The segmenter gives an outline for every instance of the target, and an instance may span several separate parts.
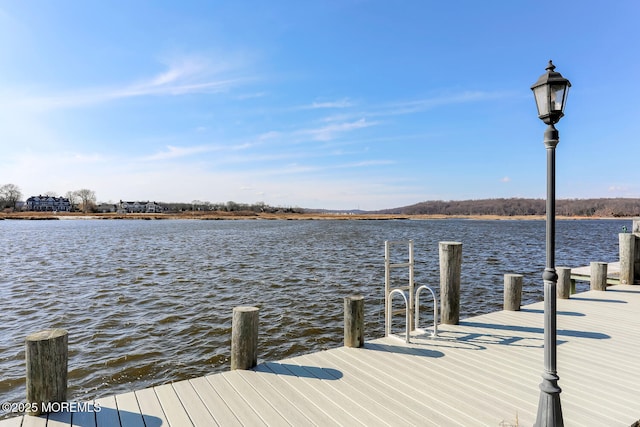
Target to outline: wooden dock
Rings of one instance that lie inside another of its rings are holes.
[[[612,262],[607,264],[607,285],[616,285],[620,284],[620,261],[616,262]],[[584,267],[571,268],[571,280],[582,281],[589,282],[591,275],[590,266],[582,266]]]
[[[347,426],[532,426],[536,415],[543,362],[543,303],[522,307],[520,312],[502,311],[466,319],[455,326],[441,325],[438,338],[413,337],[410,345],[395,337],[367,341],[364,348],[338,348],[279,361],[262,363],[252,371],[232,371],[173,383],[96,400],[102,409],[96,413],[53,413],[46,417],[22,416],[0,421],[0,427],[59,426],[233,426],[312,426],[342,425]],[[565,426],[629,426],[640,419],[640,286],[615,285],[604,291],[591,291],[558,301],[558,371]]]

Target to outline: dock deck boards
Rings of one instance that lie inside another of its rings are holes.
[[[438,338],[413,337],[411,345],[395,337],[370,340],[360,349],[342,347],[274,362],[261,363],[255,370],[224,372],[99,399],[103,409],[98,413],[53,414],[39,417],[22,416],[0,421],[0,427],[55,426],[208,426],[259,425],[282,426],[332,425],[401,426],[405,425],[438,426],[530,426],[535,422],[543,362],[543,303],[524,306],[520,312],[500,311],[463,320],[459,325],[441,325]],[[590,291],[557,301],[558,357],[562,407],[566,426],[629,426],[640,418],[640,286],[615,285],[605,292]]]

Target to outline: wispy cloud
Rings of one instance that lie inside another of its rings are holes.
[[[165,70],[153,76],[120,86],[74,89],[63,93],[37,97],[20,96],[20,104],[27,107],[36,109],[71,108],[103,103],[114,100],[134,97],[153,96],[177,96],[196,93],[209,94],[224,92],[249,80],[247,77],[229,76],[238,73],[237,69],[230,65],[215,64],[208,60],[198,57],[182,57],[167,62]]]
[[[338,170],[363,168],[395,164],[395,162],[390,160],[365,160],[361,161],[333,164],[301,164],[297,162],[293,162],[276,169],[272,168],[259,170],[253,170],[252,173],[262,176],[271,176],[294,175],[298,174],[302,176],[312,174]]]
[[[185,147],[179,147],[168,145],[165,150],[152,155],[145,158],[145,160],[155,161],[156,160],[166,160],[178,158],[192,155],[202,153],[214,151],[218,149],[217,147],[204,145],[199,146]]]
[[[156,84],[152,82],[135,85],[120,90],[116,90],[110,93],[105,93],[105,100],[140,96],[183,95],[193,93],[215,93],[225,91],[234,85],[239,83],[242,79],[229,79],[225,80],[211,81],[197,83],[179,82]]]
[[[345,97],[341,99],[324,101],[314,101],[310,103],[296,106],[286,109],[292,111],[314,110],[339,109],[346,109],[352,107],[355,105],[350,99]]]
[[[118,91],[114,91],[110,96],[117,97],[156,95],[181,95],[191,93],[209,93],[224,90],[241,81],[241,78],[220,78],[219,76],[227,73],[232,66],[224,63],[219,64],[213,63],[209,60],[202,57],[191,57],[187,56],[168,61],[166,70],[155,76],[130,85]]]
[[[302,108],[309,109],[318,109],[341,108],[345,108],[353,106],[353,104],[348,98],[344,98],[344,99],[333,101],[318,102],[314,102],[310,105],[304,107]]]
[[[359,103],[357,110],[355,104],[347,98],[341,100],[325,102],[316,102],[294,109],[299,110],[326,109],[337,109],[337,113],[323,119],[325,122],[352,121],[358,118],[365,118],[388,117],[421,113],[440,106],[482,102],[514,96],[514,93],[506,91],[489,92],[485,91],[461,91],[451,92],[421,99],[392,101],[387,103],[377,104],[371,104]]]
[[[491,100],[512,96],[510,92],[496,92],[474,91],[465,91],[463,92],[453,93],[427,98],[417,100],[394,103],[387,105],[388,110],[387,113],[396,114],[406,114],[420,112],[433,108],[444,105],[458,104]]]
[[[343,168],[347,168],[368,167],[372,166],[387,165],[394,164],[397,162],[390,160],[366,160],[368,161],[363,161],[355,162],[343,165],[338,166]]]
[[[370,122],[363,118],[358,120],[349,122],[333,123],[317,128],[302,130],[297,133],[304,135],[310,135],[314,140],[321,141],[328,141],[334,139],[339,134],[343,133],[376,125],[376,122]]]
[[[191,156],[198,154],[225,151],[241,151],[249,148],[253,145],[249,143],[239,144],[226,146],[218,145],[203,145],[179,147],[171,145],[167,145],[165,150],[145,157],[142,159],[149,161],[168,160]]]
[[[501,177],[500,182],[507,183],[511,181],[511,178],[507,176],[506,176],[502,178]]]
[[[254,93],[250,93],[240,94],[235,97],[235,99],[240,100],[246,100],[250,99],[261,98],[267,95],[267,93],[265,92],[258,92]]]
[[[258,136],[258,140],[261,141],[265,141],[274,139],[282,136],[282,133],[277,131],[268,131],[264,133],[263,133]]]

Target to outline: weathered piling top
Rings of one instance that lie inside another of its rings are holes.
[[[462,320],[459,325],[441,325],[438,338],[413,337],[411,345],[393,337],[367,341],[364,348],[338,348],[280,361],[261,363],[255,370],[226,372],[146,389],[97,400],[102,409],[97,413],[54,413],[44,417],[17,417],[0,422],[0,426],[130,426],[295,425],[340,425],[529,426],[534,423],[543,368],[543,303],[523,306],[521,311],[502,311]],[[604,291],[591,291],[558,300],[558,370],[565,426],[629,426],[640,418],[640,286],[615,285]]]

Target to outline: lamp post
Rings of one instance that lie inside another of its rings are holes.
[[[544,134],[544,142],[547,153],[547,188],[546,211],[546,266],[543,274],[544,288],[544,370],[540,387],[540,396],[535,426],[539,427],[546,426],[564,426],[563,421],[560,394],[561,390],[557,383],[559,379],[556,368],[557,351],[556,306],[556,289],[558,276],[555,269],[555,149],[559,141],[559,134],[554,125],[563,117],[568,90],[572,84],[559,73],[554,71],[555,67],[550,60],[545,72],[531,88],[534,94],[539,117],[548,126]]]

